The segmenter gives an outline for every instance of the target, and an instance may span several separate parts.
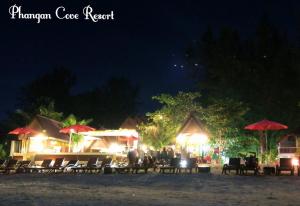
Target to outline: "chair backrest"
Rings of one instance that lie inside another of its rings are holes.
[[[2,159],[0,159],[0,166],[4,164],[6,160]]]
[[[96,165],[98,157],[97,159],[97,157],[93,157],[89,159],[87,163],[87,167],[92,167]]]
[[[73,166],[77,164],[78,160],[71,160],[65,165],[68,166]]]
[[[10,159],[7,164],[6,166],[7,168],[11,168],[15,167],[18,161],[19,160]]]
[[[197,159],[195,158],[189,158],[187,161],[187,167],[190,168],[196,168],[197,164]]]
[[[24,167],[28,166],[31,162],[32,161],[26,161],[28,160],[24,161],[20,161],[20,163],[19,167]]]
[[[50,165],[52,161],[51,159],[44,159],[41,165],[43,167],[50,167]]]
[[[245,160],[245,165],[249,167],[254,167],[258,166],[258,158],[252,157],[246,157]]]
[[[229,165],[236,166],[240,166],[240,162],[241,158],[230,158],[229,161]]]
[[[56,158],[54,163],[53,166],[54,167],[61,167],[63,163],[64,159],[65,158]]]
[[[172,158],[170,162],[170,166],[175,167],[179,167],[180,165],[180,159],[178,158]]]
[[[280,167],[292,167],[292,158],[280,158]]]

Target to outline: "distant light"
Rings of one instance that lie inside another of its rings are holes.
[[[196,63],[193,65],[197,67],[199,65]]]
[[[114,154],[115,153],[119,153],[123,151],[124,151],[124,147],[116,143],[112,143],[109,148],[108,147],[109,152]]]
[[[180,161],[180,165],[182,168],[186,168],[187,166],[187,161],[186,160],[182,160]]]
[[[295,166],[299,166],[299,160],[297,159],[292,159],[292,165]]]
[[[182,65],[179,67],[184,68],[184,66]]]
[[[176,63],[175,65],[174,63],[174,67],[177,67]]]

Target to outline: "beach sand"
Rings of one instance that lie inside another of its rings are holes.
[[[36,174],[24,174],[0,175],[0,205],[108,205],[209,205],[213,206],[236,205],[291,205],[300,205],[300,177],[296,176],[246,176],[211,174],[163,174],[151,173],[149,174],[116,174],[112,175],[96,174],[60,174],[56,175]]]

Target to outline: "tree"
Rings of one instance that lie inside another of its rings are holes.
[[[135,116],[137,112],[137,108],[139,103],[138,99],[139,95],[139,88],[131,83],[128,79],[122,78],[112,78],[103,85],[90,91],[79,94],[73,97],[72,100],[71,107],[74,113],[77,116],[81,118],[88,118],[92,116],[94,120],[92,124],[96,127],[119,128],[122,122],[129,116]]]
[[[145,143],[150,145],[157,149],[159,149],[167,145],[174,143],[179,130],[190,113],[193,113],[204,125],[204,129],[208,134],[211,144],[222,149],[226,155],[230,155],[248,151],[256,151],[257,147],[257,139],[251,136],[246,134],[242,127],[245,123],[244,116],[248,113],[248,108],[241,102],[237,102],[231,99],[210,99],[208,105],[203,105],[201,94],[196,92],[194,93],[190,92],[186,93],[180,92],[175,96],[163,94],[152,98],[162,104],[161,108],[152,113],[147,113],[148,123],[142,123],[139,127],[139,131]]]
[[[69,102],[71,88],[75,85],[75,76],[70,70],[63,68],[58,68],[37,78],[23,87],[20,95],[18,104],[22,110],[28,113],[34,113],[35,110],[41,106],[45,105],[49,105],[53,101],[54,101],[59,111],[67,111]]]
[[[63,113],[61,112],[59,112],[55,111],[55,105],[54,101],[51,101],[48,106],[41,105],[38,109],[39,113],[39,115],[41,115],[57,121],[61,121],[63,117]]]
[[[284,33],[280,33],[264,16],[257,27],[255,35],[245,38],[240,38],[238,32],[231,28],[223,28],[217,36],[209,29],[204,33],[202,39],[188,49],[187,61],[190,63],[189,71],[196,75],[192,76],[196,78],[199,85],[199,91],[204,94],[203,102],[208,101],[210,97],[221,99],[228,97],[238,102],[242,101],[252,110],[245,115],[249,123],[260,119],[267,118],[288,124],[290,128],[296,128],[300,123],[300,109],[296,105],[300,98],[300,72],[299,68],[300,58],[299,59],[300,50],[288,39]]]
[[[202,108],[195,100],[200,97],[200,93],[187,93],[179,92],[176,96],[172,96],[168,94],[162,94],[158,96],[154,96],[152,99],[157,101],[162,104],[162,108],[152,113],[147,113],[146,115],[148,118],[148,123],[142,123],[139,127],[139,132],[140,132],[144,142],[152,146],[157,149],[159,149],[165,146],[175,142],[176,135],[180,127],[183,122],[191,112],[197,112],[202,113]]]

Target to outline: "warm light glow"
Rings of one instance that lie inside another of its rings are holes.
[[[137,131],[132,129],[121,129],[117,130],[102,130],[96,131],[82,132],[78,133],[86,136],[97,137],[134,137],[138,139],[139,137],[139,135]]]
[[[186,141],[186,136],[182,134],[179,134],[176,139],[177,142],[181,145],[185,145]]]
[[[148,151],[148,147],[145,145],[141,145],[141,148],[144,153],[147,153]]]
[[[112,143],[109,148],[108,151],[111,153],[120,153],[124,151],[125,150],[124,146],[122,146],[116,143]]]
[[[292,159],[292,165],[295,166],[299,166],[299,160],[297,159]]]
[[[186,160],[182,160],[180,161],[180,165],[182,168],[186,168],[187,166],[187,161]]]
[[[179,134],[176,139],[179,144],[182,145],[190,144],[193,145],[202,145],[207,143],[208,142],[208,138],[206,134]]]
[[[42,133],[35,136],[30,138],[30,142],[29,151],[32,152],[43,152],[44,150],[44,141],[47,137],[43,134]]]

